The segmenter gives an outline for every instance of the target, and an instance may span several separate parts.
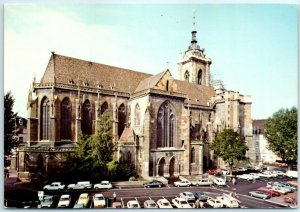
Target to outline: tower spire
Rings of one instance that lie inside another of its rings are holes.
[[[200,46],[198,45],[197,44],[197,40],[196,36],[197,32],[195,24],[196,21],[194,20],[196,19],[195,16],[196,10],[194,10],[193,15],[193,22],[192,33],[191,31],[192,35],[192,38],[191,43],[189,47],[189,51],[191,49],[196,50],[196,49],[200,50]]]

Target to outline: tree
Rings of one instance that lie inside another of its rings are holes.
[[[15,125],[15,120],[17,115],[18,114],[13,112],[14,101],[15,101],[10,91],[6,93],[4,97],[4,154],[5,156],[10,155],[11,155],[12,151],[12,149],[16,147],[18,143],[18,141],[15,137],[14,135]]]
[[[238,161],[246,160],[247,159],[246,154],[246,150],[247,152],[248,148],[243,140],[241,139],[239,134],[232,129],[224,129],[224,131],[223,131],[217,135],[213,142],[211,146],[212,150],[214,150],[214,154],[220,157],[226,162],[229,164],[230,170],[230,174],[232,174],[232,168],[234,164]]]
[[[282,161],[288,164],[290,169],[292,164],[295,164],[297,161],[297,108],[293,107],[290,109],[281,109],[273,114],[272,117],[268,118],[265,126],[265,130],[264,134],[268,142],[268,149],[274,152],[278,156],[282,159]]]

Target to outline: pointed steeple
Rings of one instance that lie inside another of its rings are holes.
[[[197,32],[195,24],[195,12],[194,10],[193,21],[193,25],[191,35],[192,33],[192,38],[191,43],[189,47],[189,50],[196,50],[196,49],[200,50],[200,46],[198,45],[197,44],[197,40],[196,36]]]

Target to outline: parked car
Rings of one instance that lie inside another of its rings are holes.
[[[224,179],[220,178],[214,178],[213,181],[213,183],[219,186],[226,186],[226,183]]]
[[[73,208],[78,209],[80,209],[85,208],[84,204],[79,204],[76,202],[74,206],[73,207]]]
[[[292,192],[290,189],[286,188],[283,186],[279,184],[274,185],[272,186],[272,190],[274,190],[280,192],[282,194],[286,194]]]
[[[295,187],[290,185],[289,183],[285,182],[279,182],[279,184],[280,184],[287,188],[288,189],[290,189],[291,191],[295,191],[298,189]]]
[[[161,208],[173,208],[169,201],[166,199],[159,199],[157,202],[158,207]]]
[[[93,198],[92,203],[95,209],[96,208],[104,208],[106,204],[106,203],[105,199],[103,195],[99,193],[95,193],[97,194],[94,194]]]
[[[207,178],[203,178],[201,179],[200,179],[196,181],[191,181],[191,184],[197,186],[211,186],[213,183],[213,181],[212,181]]]
[[[287,174],[279,170],[273,170],[275,171],[271,171],[277,174],[279,176],[285,176]]]
[[[83,204],[84,207],[86,207],[89,201],[89,197],[88,193],[84,193],[80,194],[80,195],[78,199],[76,204]]]
[[[207,173],[211,175],[215,175],[219,174],[219,171],[217,170],[208,170]]]
[[[239,179],[249,180],[248,181],[255,179],[254,178],[252,175],[248,174],[241,174],[243,175],[239,175],[235,176]]]
[[[212,198],[207,200],[208,205],[209,205],[214,208],[222,208],[223,207],[223,203],[218,199],[214,199]]]
[[[295,171],[289,170],[286,172],[286,176],[292,178],[297,178],[298,176],[298,171]]]
[[[222,174],[225,175],[229,175],[230,171],[227,169],[221,169]]]
[[[42,200],[41,201],[41,208],[54,208],[55,206],[55,202],[57,203],[58,198],[56,196],[48,195],[44,195]]]
[[[263,173],[259,173],[257,174],[261,177],[268,178],[272,178],[272,175],[271,174],[266,172],[261,172]]]
[[[269,174],[274,178],[278,177],[278,174],[276,172],[272,171],[266,171],[264,172]]]
[[[67,194],[63,195],[62,195],[59,200],[58,205],[57,207],[60,208],[65,208],[70,206],[71,198],[71,196]]]
[[[237,171],[243,172],[248,170],[247,169],[243,167],[239,167],[238,169],[237,167]]]
[[[123,208],[122,205],[122,203],[120,202],[113,202],[111,207],[114,208]]]
[[[250,191],[249,194],[250,196],[259,198],[263,199],[267,199],[270,198],[270,195],[265,193],[261,191]]]
[[[252,178],[256,180],[260,178],[261,177],[257,174],[259,173],[248,173],[254,177]]]
[[[179,194],[180,197],[186,199],[188,201],[195,201],[195,195],[194,197],[193,193],[189,192],[183,192]]]
[[[282,194],[280,192],[276,191],[271,188],[263,187],[258,188],[256,191],[260,191],[270,195],[271,197],[275,196],[279,196]]]
[[[202,192],[194,192],[193,195],[194,195],[196,199],[198,199],[203,202],[206,202],[210,197],[206,195]]]
[[[178,208],[192,208],[191,205],[183,198],[177,197],[173,199],[172,198],[172,203]]]
[[[139,202],[136,200],[131,200],[127,202],[127,208],[141,208]]]
[[[94,188],[95,190],[102,189],[111,189],[112,188],[112,184],[108,181],[101,181],[101,183],[95,184],[94,183]]]
[[[162,182],[157,180],[153,180],[153,181],[145,183],[143,186],[146,188],[157,187],[162,187],[163,185],[163,183]]]
[[[220,201],[222,203],[223,207],[233,208],[237,208],[239,207],[239,203],[238,200],[227,194],[223,194],[222,196],[219,196],[215,198]]]
[[[296,181],[288,181],[287,183],[292,186],[296,188],[298,187],[298,182]]]
[[[79,189],[77,190],[82,189],[80,190],[86,189],[90,189],[92,188],[92,184],[88,181],[81,181],[76,184],[70,184],[66,187],[70,190],[72,190]]]
[[[46,191],[49,190],[63,190],[65,187],[65,185],[60,182],[54,182],[49,185],[46,185],[42,188]]]
[[[154,200],[146,200],[144,203],[144,208],[158,208],[158,207]]]
[[[174,186],[179,187],[186,187],[191,186],[191,182],[187,180],[180,180],[182,181],[178,181],[174,182]]]

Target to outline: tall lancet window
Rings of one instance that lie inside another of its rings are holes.
[[[202,70],[200,69],[198,73],[198,80],[197,84],[201,85],[202,83]]]
[[[40,131],[41,133],[41,137],[40,135],[41,140],[49,140],[50,126],[50,102],[48,98],[44,98],[41,103],[41,115],[40,119],[41,127]]]
[[[196,162],[196,158],[195,149],[196,148],[192,147],[191,152],[190,159],[191,157],[191,163],[195,163]]]
[[[66,140],[70,140],[71,138],[71,106],[70,102],[68,98],[66,98],[62,101],[61,106],[61,120],[60,131],[61,139]]]
[[[103,114],[108,108],[108,104],[109,103],[105,102],[101,105],[101,114]]]
[[[135,125],[138,126],[140,125],[140,108],[138,104],[136,104],[135,109]]]
[[[118,109],[118,133],[119,139],[124,130],[125,126],[126,120],[125,105],[123,104],[122,103]]]
[[[168,102],[164,102],[160,107],[158,111],[157,120],[157,147],[173,147],[176,140],[176,116],[174,112],[171,107],[170,103]]]
[[[81,129],[83,134],[91,135],[92,133],[92,112],[91,105],[89,101],[90,100],[86,100],[83,105],[82,108],[82,116]]]
[[[189,82],[189,72],[186,70],[184,77],[185,81]]]

